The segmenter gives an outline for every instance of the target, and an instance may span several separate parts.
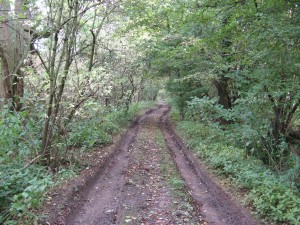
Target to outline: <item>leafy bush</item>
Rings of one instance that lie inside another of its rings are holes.
[[[31,166],[26,169],[22,169],[19,164],[9,164],[5,165],[0,165],[0,207],[1,211],[0,216],[0,223],[7,224],[13,224],[13,219],[22,217],[26,214],[26,217],[34,217],[34,215],[30,213],[30,210],[39,206],[42,202],[45,191],[51,184],[51,177],[46,172],[44,168],[39,166]]]
[[[9,105],[4,105],[0,113],[0,224],[16,224],[15,219],[21,218],[30,221],[30,218],[36,217],[30,212],[34,207],[38,207],[42,201],[44,192],[51,183],[51,178],[42,166],[32,165],[25,169],[24,166],[33,158],[37,155],[40,148],[41,141],[40,137],[41,133],[43,118],[42,112],[43,112],[38,104],[32,104],[29,110],[24,103],[24,108],[21,112],[11,111]]]
[[[278,222],[287,222],[291,224],[297,224],[300,220],[300,196],[295,183],[290,180],[285,176],[280,176],[266,167],[260,160],[248,155],[244,149],[235,147],[231,141],[232,137],[225,131],[213,124],[196,123],[191,121],[183,121],[178,123],[178,132],[184,136],[190,148],[194,149],[199,156],[206,160],[206,162],[215,168],[218,173],[227,175],[235,184],[249,191],[247,201],[255,206],[257,214],[265,218]]]
[[[234,115],[231,111],[227,110],[225,110],[223,106],[219,104],[218,103],[218,98],[210,98],[207,96],[205,96],[201,98],[194,97],[189,101],[187,102],[188,110],[188,115],[189,117],[199,121],[207,122],[221,118],[227,121],[232,121],[235,119]]]
[[[101,124],[98,119],[93,119],[89,121],[81,121],[75,124],[71,127],[72,131],[69,133],[69,137],[68,141],[69,145],[82,146],[91,147],[97,145],[104,145],[112,141],[111,135],[110,137],[109,134],[105,132],[101,126]]]
[[[189,101],[187,102],[188,106],[187,114],[189,119],[202,122],[212,126],[212,122],[223,121],[227,123],[219,124],[225,132],[221,132],[227,137],[221,141],[228,143],[233,143],[230,145],[240,148],[246,149],[246,153],[263,161],[267,165],[271,166],[273,169],[280,170],[293,167],[296,161],[290,156],[292,155],[285,137],[281,136],[279,139],[274,139],[270,125],[270,119],[266,118],[267,112],[258,113],[257,102],[242,100],[238,99],[232,109],[224,109],[222,105],[218,104],[218,98],[210,98],[206,96],[201,98],[194,97]]]
[[[8,163],[15,160],[19,158],[25,159],[30,157],[35,154],[40,144],[41,124],[41,115],[36,113],[25,110],[21,112],[15,112],[9,110],[8,106],[4,106],[4,107],[0,112],[0,163]],[[29,113],[33,113],[32,114],[29,119]]]
[[[90,147],[100,145],[106,145],[112,141],[112,135],[120,131],[120,128],[126,125],[138,113],[141,108],[140,104],[132,104],[127,112],[125,109],[112,107],[108,108],[102,108],[101,106],[97,106],[99,110],[93,111],[87,115],[85,114],[78,118],[77,122],[72,123],[70,127],[71,132],[69,132],[68,137],[68,145],[84,147]]]
[[[208,91],[209,90],[205,87],[204,87],[201,80],[193,78],[194,77],[188,77],[190,78],[178,79],[173,79],[168,82],[166,88],[169,93],[171,93],[172,98],[172,102],[178,109],[182,118],[184,117],[187,111],[187,107],[188,103],[187,103],[191,98],[192,97],[196,96],[200,97],[206,95]]]

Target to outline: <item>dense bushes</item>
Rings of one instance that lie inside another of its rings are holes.
[[[227,131],[227,139],[222,141],[230,143],[235,146],[244,148],[248,155],[254,156],[262,161],[273,169],[279,171],[283,171],[289,168],[297,167],[296,161],[297,155],[292,149],[300,147],[296,139],[292,141],[283,135],[275,141],[273,134],[272,121],[271,112],[264,108],[257,107],[258,102],[249,103],[247,100],[243,101],[239,100],[232,109],[225,109],[222,105],[218,104],[218,98],[211,98],[207,97],[199,98],[195,97],[188,101],[187,117],[188,118],[208,124],[215,122],[215,126],[220,125],[225,132]]]
[[[125,108],[103,108],[101,107],[97,109],[97,105],[93,105],[94,110],[89,110],[87,114],[82,114],[82,116],[77,116],[78,122],[70,124],[70,128],[71,132],[69,132],[67,141],[69,146],[85,147],[100,146],[108,144],[112,141],[112,135],[113,135],[120,131],[120,128],[128,123],[141,109],[146,107],[147,103],[140,103],[142,104],[133,103],[127,112]],[[84,107],[81,111],[85,111]]]
[[[291,224],[299,224],[300,218],[300,196],[295,183],[292,181],[288,175],[280,175],[267,168],[261,161],[247,154],[245,150],[234,146],[230,132],[220,128],[215,124],[205,124],[200,122],[190,121],[182,121],[178,123],[177,131],[185,137],[189,147],[195,150],[197,154],[209,164],[215,168],[218,173],[227,175],[235,185],[248,190],[247,203],[255,205],[256,213],[262,217],[268,219],[278,222],[287,222]]]
[[[16,224],[14,218],[19,218],[23,217],[26,221],[31,221],[37,217],[29,211],[36,207],[39,207],[43,199],[44,194],[46,189],[52,184],[51,177],[46,171],[43,167],[36,165],[31,166],[25,169],[23,168],[21,164],[12,163],[10,164],[5,164],[0,166],[0,207],[1,211],[0,216],[0,223],[9,224]]]

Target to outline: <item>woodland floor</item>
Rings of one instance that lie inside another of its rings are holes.
[[[47,216],[43,224],[90,225],[131,224],[203,224],[226,225],[249,225],[260,224],[245,209],[233,200],[230,195],[215,183],[191,151],[187,149],[181,139],[175,133],[168,119],[169,108],[162,104],[158,108],[149,110],[133,122],[131,126],[113,147],[104,149],[105,153],[91,155],[94,164],[83,173],[81,177],[59,190],[51,192],[45,209]]]

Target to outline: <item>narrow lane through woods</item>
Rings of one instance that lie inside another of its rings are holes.
[[[161,104],[158,108],[149,110],[143,115],[135,120],[116,146],[113,157],[109,158],[106,167],[100,171],[95,182],[80,193],[81,199],[71,211],[65,220],[65,224],[76,225],[144,224],[185,224],[250,225],[259,224],[251,215],[234,202],[224,191],[213,182],[205,172],[192,152],[188,150],[169,124],[168,115],[170,108]]]

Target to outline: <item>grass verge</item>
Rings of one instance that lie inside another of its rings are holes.
[[[190,196],[186,193],[185,183],[180,174],[176,166],[172,156],[167,146],[163,135],[160,130],[156,135],[156,141],[158,145],[161,150],[161,157],[162,173],[164,177],[169,185],[171,189],[174,201],[173,200],[174,208],[177,212],[177,213],[185,215],[185,218],[180,222],[189,223],[190,218],[191,220],[194,214],[193,207],[190,202]]]
[[[208,164],[213,167],[216,173],[226,175],[231,181],[235,185],[247,191],[247,197],[245,203],[253,205],[257,214],[266,221],[270,221],[278,223],[300,224],[300,198],[299,191],[294,183],[276,173],[264,166],[262,162],[252,157],[247,156],[244,149],[235,147],[226,141],[226,133],[218,127],[193,121],[179,121],[177,124],[177,132],[183,137],[189,148],[193,149],[199,157],[204,160]]]

